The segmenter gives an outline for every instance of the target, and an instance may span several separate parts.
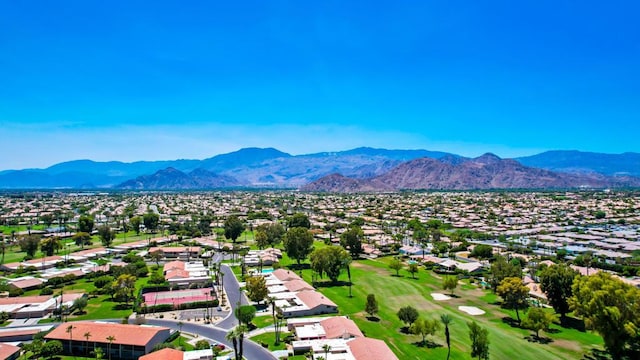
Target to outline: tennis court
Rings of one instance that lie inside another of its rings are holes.
[[[157,292],[152,292],[144,294],[144,301],[147,306],[151,306],[165,304],[173,304],[175,307],[181,304],[205,301],[210,301],[215,299],[215,295],[211,296],[213,289],[211,288],[203,288],[199,289],[194,289],[180,290]]]

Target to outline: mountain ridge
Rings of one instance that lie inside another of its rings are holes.
[[[453,167],[468,163],[466,171],[479,173],[478,163],[492,163],[510,161],[531,167],[563,173],[578,174],[593,179],[603,176],[617,176],[621,179],[625,176],[640,177],[640,153],[607,154],[572,151],[550,151],[527,157],[511,159],[502,159],[493,153],[487,153],[473,159],[450,153],[417,149],[408,150],[361,147],[342,151],[292,155],[274,148],[261,148],[251,147],[224,154],[219,154],[202,160],[190,159],[124,162],[116,161],[98,162],[86,159],[74,160],[55,164],[43,169],[0,170],[0,188],[9,189],[40,188],[83,188],[90,187],[108,189],[145,175],[152,175],[164,169],[171,168],[187,174],[197,169],[202,169],[220,176],[228,176],[247,186],[285,188],[302,187],[327,175],[337,173],[352,179],[370,179],[384,174],[405,162],[421,158],[436,159]]]

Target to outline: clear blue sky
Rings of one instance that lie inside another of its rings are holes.
[[[635,1],[458,1],[152,1],[82,1],[2,1],[0,12],[0,169],[42,167],[70,159],[117,160],[124,161],[207,157],[249,146],[272,147],[295,154],[349,149],[360,146],[441,150],[473,157],[490,151],[507,158],[552,149],[571,149],[615,153],[640,150],[640,5]]]

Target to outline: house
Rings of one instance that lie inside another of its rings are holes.
[[[19,347],[8,344],[0,343],[0,360],[11,360],[18,359],[20,355],[20,353],[22,349]]]
[[[353,356],[357,360],[398,360],[397,356],[395,355],[384,341],[376,339],[362,337],[360,338],[356,338],[347,342],[347,344]]]
[[[47,281],[40,278],[36,278],[31,276],[27,276],[19,278],[13,279],[8,283],[9,287],[19,289],[26,291],[38,288]]]
[[[281,307],[285,318],[303,316],[310,316],[324,314],[337,313],[338,311],[337,305],[332,301],[319,292],[306,290],[294,294],[294,298],[289,299],[294,301],[288,306]]]
[[[121,324],[117,323],[81,321],[82,322],[69,322],[59,326],[45,336],[45,340],[58,340],[63,343],[63,354],[80,354],[84,352],[87,346],[94,348],[101,348],[107,357],[114,359],[136,359],[151,352],[154,346],[163,342],[169,338],[171,330],[169,328],[154,326]],[[90,334],[89,339],[84,338],[84,334]]]
[[[29,341],[33,340],[35,335],[42,332],[46,332],[52,329],[54,325],[48,324],[44,324],[38,325],[15,327],[4,327],[0,328],[0,342],[5,343],[12,342],[16,342]]]
[[[347,339],[364,336],[363,334],[354,322],[346,317],[342,316],[290,319],[286,323],[289,331],[295,332],[297,340],[330,339]]]
[[[203,262],[193,262],[173,261],[164,265],[164,276],[165,278],[173,288],[184,288],[191,287],[195,284],[198,287],[204,287],[211,282],[211,278],[208,269],[204,267]]]
[[[143,356],[138,359],[143,360],[213,360],[214,358],[212,349],[197,350],[189,351],[183,351],[167,348],[162,349]]]
[[[154,247],[150,248],[148,252],[150,253],[160,252],[165,259],[176,259],[189,261],[192,258],[198,258],[201,251],[201,247],[197,246],[191,246],[189,247]]]

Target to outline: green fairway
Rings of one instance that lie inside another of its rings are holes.
[[[421,268],[415,279],[405,270],[400,271],[400,277],[392,276],[396,272],[389,269],[387,263],[392,258],[382,258],[375,260],[362,260],[352,263],[351,270],[353,283],[352,290],[353,297],[350,299],[348,286],[331,286],[321,283],[318,289],[337,304],[341,315],[347,315],[354,320],[366,336],[385,340],[390,347],[400,359],[446,359],[447,351],[443,328],[434,335],[426,338],[432,342],[431,347],[418,346],[421,336],[404,334],[400,330],[404,325],[397,317],[396,313],[400,307],[409,305],[418,309],[421,317],[439,319],[441,314],[449,314],[453,319],[450,329],[451,337],[451,359],[471,359],[467,322],[474,320],[489,330],[490,350],[490,358],[497,359],[539,360],[546,359],[579,359],[593,348],[601,349],[603,343],[601,337],[591,332],[582,332],[553,325],[551,334],[541,332],[542,336],[551,340],[547,345],[530,341],[532,332],[528,330],[512,327],[506,322],[510,318],[515,318],[513,311],[503,309],[494,303],[501,298],[487,290],[482,290],[464,281],[455,291],[456,297],[446,301],[434,301],[430,293],[435,292],[447,294],[441,287],[442,280],[439,275]],[[378,322],[367,320],[367,316],[364,312],[366,297],[369,293],[375,294],[379,305]],[[476,306],[487,313],[480,316],[471,316],[459,310],[457,306]],[[306,269],[301,271],[304,279],[311,284],[311,269]],[[285,254],[280,263],[286,266],[293,264]],[[346,282],[347,278],[344,272],[339,279]],[[326,246],[320,242],[316,242],[316,247]]]

